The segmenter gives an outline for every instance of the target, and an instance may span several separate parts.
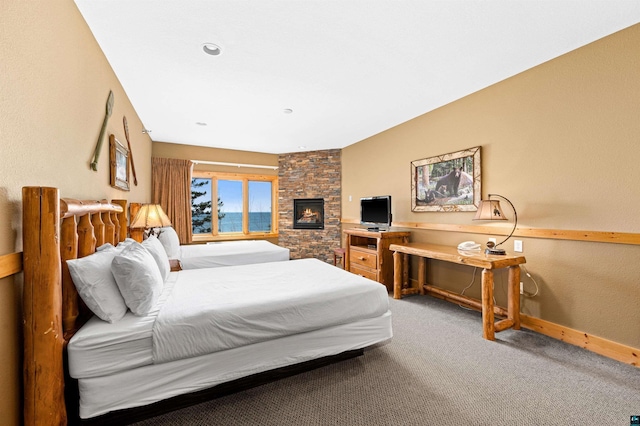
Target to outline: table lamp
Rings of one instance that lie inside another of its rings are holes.
[[[513,210],[514,214],[514,223],[513,228],[508,236],[504,240],[497,244],[496,244],[491,241],[487,242],[487,247],[485,250],[485,254],[498,255],[506,255],[506,250],[497,247],[507,241],[513,234],[517,225],[517,213],[515,208],[511,202],[506,197],[496,194],[488,194],[488,200],[481,200],[475,216],[473,220],[508,220],[502,211],[499,200],[491,199],[491,197],[498,197],[508,202]]]
[[[131,228],[144,228],[146,232],[148,230],[147,236],[156,235],[154,228],[157,228],[167,226],[171,226],[171,222],[159,204],[143,204],[130,225]],[[157,235],[161,234],[159,231]]]

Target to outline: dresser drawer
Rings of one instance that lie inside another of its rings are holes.
[[[353,248],[351,248],[350,255],[350,263],[352,264],[361,265],[373,269],[377,269],[377,254],[367,252]]]
[[[352,263],[350,266],[349,270],[353,273],[364,277],[372,280],[377,281],[378,279],[377,275],[377,271],[375,269],[373,270],[366,268],[364,268],[358,265]]]

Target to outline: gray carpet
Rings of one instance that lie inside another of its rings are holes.
[[[366,351],[363,356],[141,422],[136,425],[456,425],[630,425],[630,415],[640,414],[640,368],[623,364],[527,330],[500,332],[495,342],[483,341],[480,314],[431,297],[414,296],[390,301],[393,318],[394,338],[389,342]]]

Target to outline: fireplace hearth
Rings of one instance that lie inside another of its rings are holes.
[[[294,199],[294,208],[293,229],[324,229],[324,199],[320,198],[314,198],[310,199]]]

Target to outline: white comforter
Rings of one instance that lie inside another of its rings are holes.
[[[290,250],[264,240],[249,240],[247,241],[234,241],[180,246],[180,259],[183,269],[196,269],[259,263],[283,261],[289,260]]]
[[[388,295],[385,287],[373,281],[355,275],[315,259],[305,259],[292,261],[181,271],[173,291],[160,311],[153,327],[153,363],[160,363],[201,355],[280,337],[346,323],[359,319],[378,317],[388,311]]]

